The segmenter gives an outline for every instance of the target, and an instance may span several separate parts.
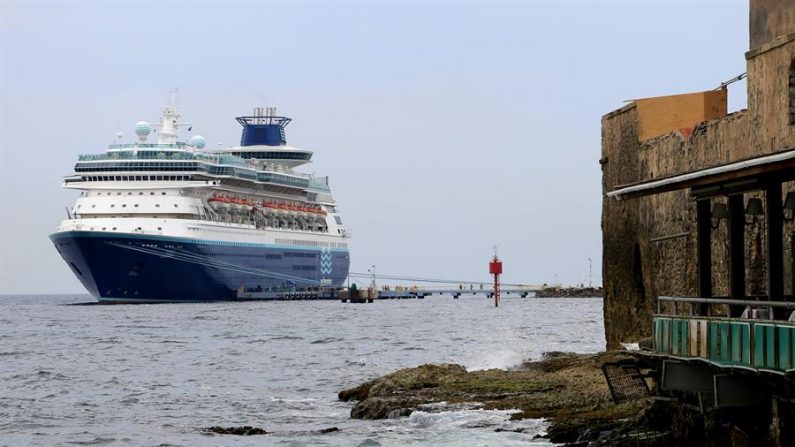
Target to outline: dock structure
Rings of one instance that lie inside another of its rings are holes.
[[[462,296],[482,296],[488,298],[493,298],[493,291],[488,289],[405,287],[386,287],[378,290],[370,289],[323,289],[291,290],[238,290],[236,299],[241,301],[294,300],[340,300],[344,302],[374,302],[374,300],[393,299],[422,299],[435,295],[448,295],[456,299]],[[515,288],[502,289],[500,293],[526,298],[544,288],[540,286],[524,286]]]
[[[396,290],[391,289],[379,291],[379,299],[402,299],[417,298],[421,299],[433,295],[449,295],[458,298],[462,296],[483,296],[489,298],[493,298],[494,294],[493,290],[489,289],[445,288],[426,288],[413,290],[408,288]],[[518,296],[524,298],[538,291],[543,290],[543,287],[535,286],[529,286],[520,288],[501,289],[500,293],[502,294]]]

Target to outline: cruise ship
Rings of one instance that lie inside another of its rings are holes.
[[[110,145],[104,153],[80,155],[71,175],[66,177],[62,186],[81,193],[50,240],[84,287],[101,303],[193,302],[235,300],[254,292],[341,289],[349,271],[349,237],[330,191],[328,178],[300,173],[294,169],[311,161],[313,152],[287,146],[285,129],[292,119],[277,115],[274,108],[256,108],[253,115],[235,118],[243,126],[240,146],[206,150],[204,137],[196,135],[185,142],[178,139],[178,130],[183,127],[173,97],[171,105],[164,107],[160,124],[136,123],[136,143]],[[147,142],[156,134],[157,143]]]

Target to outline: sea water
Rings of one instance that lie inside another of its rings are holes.
[[[91,300],[90,296],[0,296],[0,445],[255,446],[398,446],[405,445],[474,446],[549,445],[534,437],[546,431],[544,420],[509,421],[511,411],[490,411],[474,408],[433,407],[404,418],[372,421],[350,419],[351,403],[337,401],[337,392],[399,369],[427,363],[457,363],[469,369],[510,368],[547,351],[596,352],[604,347],[601,299],[546,299],[507,297],[497,308],[486,298],[434,296],[421,300],[386,300],[369,304],[353,304],[334,301],[293,301],[139,305],[70,305]],[[219,426],[256,426],[269,432],[259,436],[207,435],[201,428]],[[318,431],[334,427],[340,431],[322,434]]]

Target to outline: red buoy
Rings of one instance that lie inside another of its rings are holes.
[[[489,273],[494,276],[494,297],[495,307],[498,307],[499,303],[499,299],[500,285],[499,278],[502,273],[502,263],[497,256],[495,249],[495,254],[492,260],[489,264]]]

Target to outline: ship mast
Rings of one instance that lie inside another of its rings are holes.
[[[177,96],[178,92],[176,88],[171,88],[171,98],[169,106],[164,106],[160,124],[156,126],[160,127],[158,139],[158,144],[167,144],[172,145],[177,143],[177,131],[180,126],[189,126],[189,123],[179,123],[179,118],[180,116],[177,110]]]

